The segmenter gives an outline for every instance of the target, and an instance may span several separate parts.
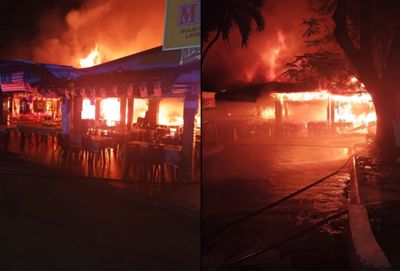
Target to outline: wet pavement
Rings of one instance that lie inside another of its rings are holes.
[[[27,139],[22,146],[18,133],[11,133],[10,141],[7,151],[18,155],[21,159],[56,169],[61,173],[78,177],[87,177],[89,181],[99,179],[108,181],[108,184],[120,189],[138,193],[165,203],[193,217],[197,217],[200,209],[200,186],[199,182],[200,174],[200,169],[196,170],[196,182],[192,183],[172,183],[168,178],[166,183],[142,181],[135,178],[135,173],[131,171],[127,181],[121,181],[123,177],[124,157],[111,152],[111,159],[107,159],[105,163],[98,164],[97,166],[90,166],[86,157],[81,161],[66,161],[62,156],[56,139],[48,138],[47,142],[41,141],[37,144],[36,137],[32,136],[31,140]],[[0,150],[4,150],[1,145]],[[7,173],[7,170],[2,173]]]
[[[339,146],[350,146],[359,141],[360,137],[348,138],[344,140],[337,138],[332,139],[322,138],[309,138],[273,140],[239,142],[225,146],[223,151],[203,160],[202,210],[204,236],[240,217],[269,204],[335,171],[343,165],[349,156],[349,149]],[[211,237],[203,243],[204,262],[203,267],[211,270],[227,262],[283,239],[294,232],[303,229],[340,210],[346,209],[348,184],[350,176],[347,168],[341,172],[303,193],[273,208],[232,227],[215,237]],[[328,223],[261,255],[245,261],[236,267],[266,269],[277,268],[300,269],[342,269],[347,267],[347,217],[343,216]]]
[[[399,165],[389,165],[381,163],[374,158],[367,150],[366,145],[357,157],[357,170],[358,174],[360,197],[361,201],[367,208],[369,220],[375,238],[394,270],[400,269],[400,259],[399,246],[400,240],[398,232],[400,225],[400,169]]]
[[[101,179],[80,178],[56,169],[21,159],[16,155],[0,153],[0,241],[0,250],[1,256],[0,269],[5,270],[98,270],[102,269],[123,270],[196,270],[200,259],[200,231],[199,220],[169,209],[164,204],[149,197],[144,197],[128,189],[120,189]]]

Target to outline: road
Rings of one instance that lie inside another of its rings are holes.
[[[72,177],[59,170],[20,160],[17,156],[0,153],[0,236],[1,270],[60,270],[102,270],[106,269],[119,270],[198,270],[200,258],[200,230],[199,221],[171,211],[139,195],[123,189],[118,189],[101,180]]]
[[[351,145],[358,140],[342,142],[338,138],[331,142],[316,138],[276,142],[266,142],[255,144],[233,144],[225,146],[224,151],[203,160],[202,168],[203,172],[202,200],[203,236],[240,217],[269,204],[333,172],[342,166],[349,156],[349,149],[341,147],[331,147]],[[332,214],[336,211],[346,208],[347,189],[349,178],[348,169],[278,206],[228,229],[217,236],[206,239],[203,245],[203,269],[212,269],[245,254],[267,246]],[[345,268],[347,264],[346,249],[346,215],[268,252],[243,262],[240,266],[248,268],[307,268]],[[314,147],[308,145],[319,145]]]

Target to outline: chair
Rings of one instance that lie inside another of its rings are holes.
[[[129,177],[129,173],[132,166],[134,166],[134,170],[140,179],[144,174],[143,164],[141,162],[141,153],[142,155],[141,147],[140,145],[136,145],[128,144],[130,145],[125,145],[125,161],[123,177],[124,179],[128,179]]]
[[[169,176],[171,176],[171,182],[179,182],[180,180],[180,168],[182,160],[182,153],[181,148],[180,148],[176,146],[166,146],[164,149],[164,160],[168,173]]]
[[[78,158],[78,161],[80,161],[83,159],[82,144],[82,136],[77,134],[71,134],[73,135],[69,135],[69,153],[70,157],[68,158],[72,159],[74,157]]]
[[[98,161],[102,162],[101,161],[101,147],[99,142],[91,140],[90,137],[84,137],[83,140],[83,146],[82,146],[84,150],[87,154],[88,164],[92,166],[92,165],[97,166]]]
[[[162,146],[156,145],[149,145],[148,149],[147,149],[145,155],[144,153],[143,158],[145,165],[145,180],[149,180],[154,181],[158,180],[163,182],[165,181],[164,164],[164,149]]]

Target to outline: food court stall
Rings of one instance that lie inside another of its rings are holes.
[[[130,167],[141,167],[137,171],[142,171],[136,178],[164,180],[164,164],[174,168],[174,179],[186,182],[193,182],[193,169],[195,165],[196,150],[199,150],[200,140],[200,117],[199,102],[200,66],[198,61],[181,64],[182,56],[181,51],[162,51],[161,46],[143,52],[88,68],[80,70],[80,76],[75,80],[70,88],[65,89],[62,108],[63,119],[62,134],[86,135],[92,139],[98,140],[98,145],[106,149],[116,151],[118,157],[126,158],[126,170],[128,179]],[[133,157],[140,152],[140,160]]]
[[[54,91],[49,91],[50,88],[54,90],[55,82],[64,81],[72,75],[75,69],[73,67],[56,65],[43,64],[21,61],[0,61],[0,71],[1,79],[0,86],[1,90],[0,99],[0,122],[1,129],[9,136],[10,131],[20,132],[22,141],[27,136],[36,135],[37,141],[40,136],[46,139],[49,136],[55,137],[61,130],[61,97]]]

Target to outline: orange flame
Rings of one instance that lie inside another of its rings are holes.
[[[355,126],[367,125],[371,122],[376,122],[376,115],[373,103],[370,94],[366,93],[351,95],[342,95],[332,94],[325,90],[319,90],[321,91],[309,92],[285,93],[273,93],[272,97],[278,99],[282,102],[286,101],[289,102],[327,101],[331,100],[334,101],[337,106],[335,108],[335,122],[351,122]],[[274,117],[274,112],[272,108],[266,108],[262,113],[262,117],[266,119],[270,119]]]
[[[120,102],[118,98],[107,98],[102,101],[102,114],[104,118],[106,121],[107,126],[112,126],[116,123],[114,122],[120,121]]]
[[[92,50],[86,58],[81,58],[80,61],[80,67],[84,68],[89,67],[93,67],[91,66],[97,65],[101,63],[99,49],[98,50],[98,45],[96,44],[95,48]]]
[[[277,72],[276,70],[279,66],[278,61],[281,56],[282,52],[287,49],[285,36],[283,35],[282,31],[279,30],[277,33],[277,41],[276,45],[272,50],[268,50],[263,56],[264,62],[265,60],[268,64],[269,68],[268,75],[270,80],[274,80],[277,76]]]
[[[159,113],[158,118],[158,122],[160,125],[175,126],[182,126],[184,121],[183,118],[183,99],[177,98],[168,98],[170,99],[165,99],[160,102]]]

